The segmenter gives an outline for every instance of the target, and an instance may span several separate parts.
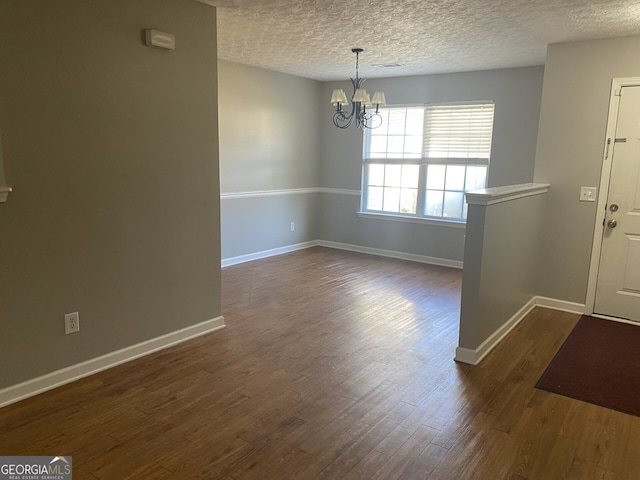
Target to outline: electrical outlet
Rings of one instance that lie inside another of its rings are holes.
[[[290,224],[290,230],[291,232],[295,231],[295,222],[292,221]]]
[[[79,312],[72,312],[74,313],[65,314],[64,318],[65,320],[65,333],[66,335],[74,333],[79,332]]]

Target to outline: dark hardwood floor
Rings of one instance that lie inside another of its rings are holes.
[[[535,308],[477,368],[452,361],[457,343],[461,270],[319,248],[305,250],[223,269],[223,312],[226,328],[0,409],[0,455],[73,455],[74,479],[424,479],[640,479],[640,418],[620,413],[535,389],[534,385],[577,321],[578,315]]]

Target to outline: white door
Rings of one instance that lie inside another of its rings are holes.
[[[596,290],[594,313],[640,321],[640,86],[622,87],[616,127],[610,177]]]

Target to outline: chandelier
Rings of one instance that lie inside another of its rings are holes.
[[[331,103],[336,109],[333,116],[333,122],[336,127],[346,129],[355,121],[356,128],[376,128],[381,125],[382,119],[379,113],[379,107],[386,105],[385,95],[384,92],[375,92],[372,100],[362,85],[366,79],[359,78],[359,54],[365,51],[361,48],[353,48],[352,52],[356,54],[356,72],[355,79],[350,79],[353,87],[352,104],[351,111],[349,114],[342,108],[348,106],[349,102],[343,89],[334,89],[331,98]],[[372,109],[375,104],[375,111],[373,112],[367,109]]]

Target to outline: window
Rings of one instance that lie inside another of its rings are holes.
[[[493,103],[476,104],[456,104],[381,108],[382,124],[379,128],[365,131],[364,143],[364,169],[362,209],[367,212],[462,221],[466,220],[467,208],[463,193],[485,187],[490,155],[494,107]]]

